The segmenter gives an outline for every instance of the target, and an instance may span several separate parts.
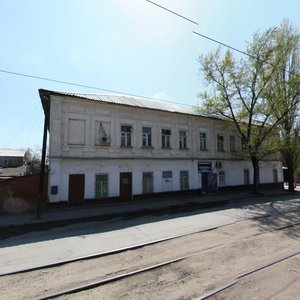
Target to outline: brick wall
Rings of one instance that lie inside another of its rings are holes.
[[[0,211],[7,213],[22,213],[35,208],[38,197],[40,175],[30,175],[28,176],[22,176],[6,180],[0,182]],[[49,176],[45,175],[44,188],[44,204],[47,200],[47,187],[48,177]]]

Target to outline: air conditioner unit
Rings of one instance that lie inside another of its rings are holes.
[[[103,144],[110,144],[111,140],[110,136],[105,135],[101,135],[103,136],[100,136],[100,143]]]
[[[216,168],[220,169],[220,168],[224,167],[222,165],[222,162],[218,161],[216,163]]]

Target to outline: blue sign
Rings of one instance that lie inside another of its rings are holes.
[[[58,186],[51,186],[51,193],[52,195],[56,195],[58,192]]]

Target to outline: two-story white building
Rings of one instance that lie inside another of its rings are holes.
[[[233,126],[221,119],[199,113],[196,108],[158,101],[119,95],[84,94],[39,90],[50,133],[49,142],[49,202],[68,202],[72,205],[79,205],[96,199],[100,201],[112,199],[130,200],[134,197],[150,196],[154,193],[203,192],[215,191],[220,188],[249,186],[252,182],[252,167],[251,162],[242,158],[240,154],[241,144],[239,135]],[[263,160],[261,164],[260,183],[278,185],[282,180],[282,166],[280,160]]]

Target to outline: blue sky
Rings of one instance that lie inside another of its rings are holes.
[[[143,0],[0,0],[0,70],[27,74],[127,93],[197,106],[198,101],[197,94],[205,89],[199,70],[198,58],[219,46],[192,33],[196,31],[242,50],[246,48],[246,41],[250,41],[254,32],[258,30],[262,31],[271,26],[278,26],[283,18],[287,18],[300,29],[300,0],[243,0],[153,0],[159,4],[165,6],[197,22],[198,26],[177,17]],[[106,92],[12,75],[0,71],[0,99],[1,109],[0,126],[1,130],[0,141],[0,148],[42,148],[43,113],[38,94],[38,88],[75,92],[106,93]]]

